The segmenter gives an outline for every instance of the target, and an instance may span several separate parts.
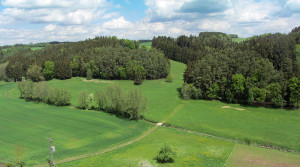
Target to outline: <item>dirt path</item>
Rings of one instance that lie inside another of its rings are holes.
[[[64,159],[57,161],[54,162],[57,164],[59,164],[68,162],[81,159],[90,157],[95,156],[109,152],[116,150],[131,144],[136,142],[142,139],[147,136],[160,126],[162,125],[160,124],[155,124],[152,128],[147,131],[140,136],[134,139],[124,143],[102,150],[98,152],[92,153],[84,154],[77,156]],[[170,115],[161,122],[162,124],[166,122],[168,120],[181,109],[183,108],[186,103],[185,103],[177,106]],[[43,167],[50,166],[47,164],[42,164],[35,166],[36,167]]]

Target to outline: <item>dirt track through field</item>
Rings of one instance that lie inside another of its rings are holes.
[[[131,144],[136,142],[142,139],[147,136],[160,126],[161,125],[156,124],[150,129],[144,133],[140,136],[134,139],[129,141],[112,147],[102,150],[98,152],[93,153],[83,154],[81,155],[68,158],[56,161],[55,162],[56,164],[60,164],[72,161],[81,159],[90,157],[95,156],[109,152],[116,150]],[[162,123],[164,123],[167,121],[175,114],[181,109],[183,108],[186,103],[185,103],[177,106],[168,117],[163,120]],[[41,164],[34,167],[44,167],[49,166],[48,164]]]

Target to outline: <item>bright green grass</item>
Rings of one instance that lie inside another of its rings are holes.
[[[149,50],[152,48],[152,42],[143,42],[145,43],[140,43],[139,48],[140,46],[140,48],[144,46]]]
[[[237,104],[228,104],[217,101],[191,100],[176,114],[167,122],[170,123],[174,126],[190,129],[195,131],[202,132],[233,139],[242,140],[249,139],[254,142],[265,144],[271,144],[276,146],[283,147],[300,151],[300,112],[296,110],[288,110],[257,107],[244,106]],[[231,106],[232,108],[221,108],[224,106]],[[244,109],[246,110],[241,111],[234,108],[240,108]]]
[[[222,167],[231,152],[233,148],[234,144],[214,139],[204,137],[183,132],[177,130],[160,127],[142,140],[138,142],[115,151],[106,154],[70,162],[68,163],[57,165],[59,167],[67,167],[71,166],[76,167],[83,167],[90,166],[88,167],[107,166],[111,167],[126,166],[130,166],[134,167],[138,166],[139,162],[144,161],[149,161],[152,165],[165,166],[179,166],[177,167],[189,166],[218,167],[218,166]],[[177,154],[174,163],[159,164],[153,159],[158,153],[160,149],[164,142],[168,143],[171,147]]]
[[[233,43],[234,42],[239,42],[237,43],[245,41],[251,39],[249,38],[232,38]]]
[[[238,144],[235,148],[233,153],[230,159],[227,163],[226,167],[254,167],[252,166],[259,167],[264,167],[268,166],[270,167],[275,166],[273,167],[285,166],[287,167],[300,166],[300,156],[299,154],[295,154],[273,150],[262,148]]]
[[[31,47],[31,51],[32,49],[33,51],[42,49],[44,47]]]
[[[140,89],[148,100],[148,104],[149,118],[148,116],[148,112],[144,112],[143,114],[147,118],[158,122],[161,121],[169,115],[182,101],[179,97],[177,90],[183,83],[183,78],[182,74],[185,68],[184,64],[172,61],[171,62],[171,68],[172,74],[174,77],[173,83],[165,82],[165,79],[153,80],[148,80],[144,81],[142,85],[138,86],[134,86],[133,81],[117,80],[113,80],[108,82],[104,80],[95,80],[98,82],[84,82],[83,79],[78,77],[67,80],[52,80],[48,82],[51,88],[55,88],[56,87],[63,88],[71,92],[72,96],[71,102],[73,106],[77,106],[78,99],[77,98],[80,92],[81,91],[86,90],[89,94],[95,92],[95,90],[101,89],[105,90],[113,83],[121,85],[122,89],[126,92],[131,88],[136,88]],[[17,88],[14,88],[8,95],[15,97],[19,97],[19,92]]]
[[[49,157],[48,142],[46,138],[50,137],[54,138],[54,146],[56,146],[56,151],[54,155],[56,160],[92,152],[98,151],[129,140],[139,136],[149,128],[149,125],[141,121],[130,121],[120,119],[112,115],[101,112],[87,111],[73,109],[66,107],[58,107],[45,105],[12,98],[8,98],[1,96],[0,101],[0,160],[14,162],[16,161],[16,152],[17,144],[25,148],[24,156],[23,160],[27,166],[33,166],[34,164],[45,163],[48,157]],[[0,90],[5,88],[0,85]]]

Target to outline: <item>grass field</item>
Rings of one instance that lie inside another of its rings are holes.
[[[182,74],[186,66],[181,63],[171,61],[171,73],[175,76],[173,82],[168,83],[163,79],[150,81],[146,81],[140,86],[134,86],[132,81],[113,81],[95,80],[95,82],[84,82],[82,78],[75,78],[63,81],[57,80],[53,80],[49,82],[50,86],[64,88],[70,91],[73,95],[72,104],[76,106],[78,93],[82,90],[86,90],[89,94],[100,88],[105,89],[113,83],[119,84],[126,91],[132,87],[136,87],[142,91],[148,100],[148,105],[149,117],[148,112],[142,113],[146,118],[153,121],[160,122],[176,110],[176,113],[166,122],[174,126],[224,137],[244,141],[287,148],[294,150],[300,151],[300,144],[299,140],[300,136],[300,112],[296,110],[287,110],[248,106],[244,106],[237,104],[228,104],[217,101],[191,100],[185,104],[183,100],[179,98],[178,88],[180,88],[183,82]],[[18,97],[20,92],[16,89],[10,92],[13,96]],[[230,106],[233,108],[221,108],[225,106]]]
[[[141,47],[145,46],[148,50],[151,49],[152,43],[153,42],[142,42],[144,43],[140,43],[139,47]]]
[[[231,157],[226,166],[229,167],[282,167],[295,167],[300,166],[300,156],[299,154],[295,154],[283,152],[280,151],[267,149],[244,145],[237,144],[231,156]]]
[[[232,38],[232,41],[235,42],[241,42],[251,39],[249,38]]]
[[[86,111],[68,108],[69,107],[57,107],[34,103],[12,98],[7,98],[1,95],[0,100],[0,155],[0,161],[5,161],[16,162],[16,149],[19,145],[25,149],[23,161],[29,166],[40,163],[46,163],[49,155],[48,142],[46,138],[50,137],[54,138],[54,145],[56,148],[55,156],[56,160],[86,153],[98,151],[129,140],[139,136],[149,128],[148,124],[142,121],[133,121],[123,120],[111,115],[102,112]],[[4,87],[2,82],[0,87],[1,92],[9,87]]]
[[[31,47],[31,50],[39,50],[43,48],[44,47]]]
[[[97,156],[57,165],[59,167],[67,167],[71,166],[75,167],[98,166],[108,166],[112,167],[125,166],[129,166],[136,167],[139,163],[143,161],[147,161],[153,165],[164,166],[176,166],[180,167],[187,166],[201,166],[222,167],[226,160],[230,154],[233,148],[234,144],[227,142],[222,141],[204,137],[183,132],[176,130],[161,127],[155,131],[145,138],[138,142],[118,150],[105,154]],[[171,147],[177,154],[174,163],[161,164],[156,162],[154,158],[158,153],[160,149],[164,142],[168,143]]]
[[[167,122],[172,125],[196,131],[234,139],[243,141],[248,140],[251,142],[255,142],[263,144],[278,146],[300,151],[300,114],[299,110],[288,110],[245,106],[237,104],[230,104],[214,101],[195,100],[188,103]],[[224,108],[224,106],[229,106],[233,108]]]

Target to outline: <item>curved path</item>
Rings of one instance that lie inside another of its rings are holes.
[[[57,164],[59,164],[68,162],[81,159],[90,157],[95,156],[109,152],[113,151],[131,144],[136,142],[142,139],[147,136],[164,123],[168,120],[177,112],[182,108],[183,108],[186,103],[182,104],[180,104],[173,110],[171,114],[160,123],[156,124],[150,129],[144,133],[140,136],[127,142],[120,144],[117,145],[112,147],[107,148],[98,152],[92,153],[83,154],[81,155],[68,158],[67,158],[60,160],[54,162]],[[47,164],[42,164],[35,166],[36,167],[43,167],[50,166]]]

